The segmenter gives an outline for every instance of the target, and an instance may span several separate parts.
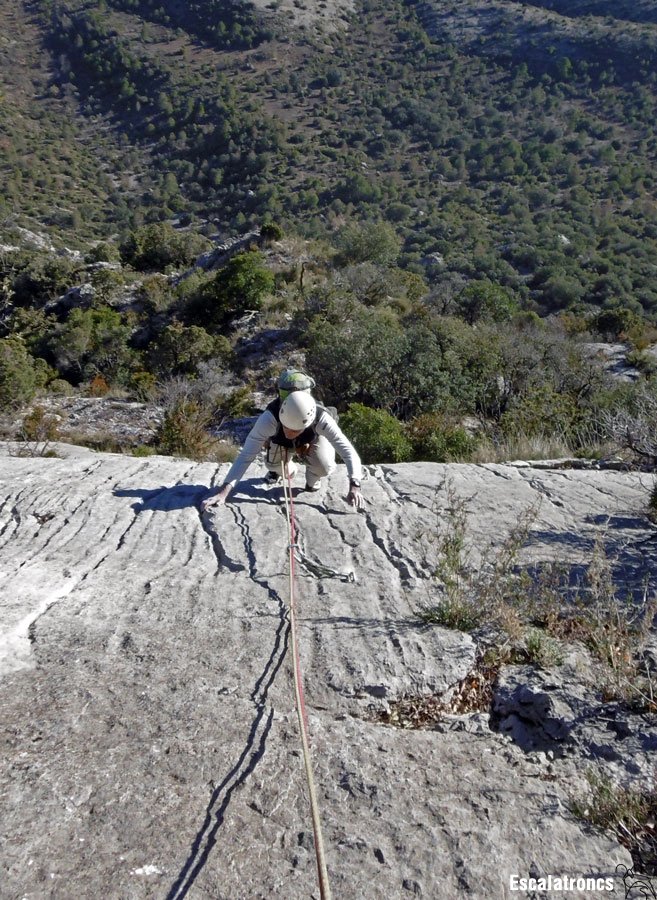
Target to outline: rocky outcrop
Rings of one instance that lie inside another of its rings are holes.
[[[616,702],[604,702],[594,684],[583,680],[581,668],[567,665],[548,672],[531,667],[512,667],[502,672],[496,689],[493,707],[500,731],[510,734],[518,745],[527,750],[536,750],[560,756],[569,755],[583,761],[603,763],[606,771],[615,781],[627,783],[639,778],[648,784],[654,775],[654,762],[657,751],[657,723],[654,716],[631,712]]]
[[[22,410],[17,417],[6,414],[0,417],[0,427],[12,435],[16,433],[25,414],[37,407],[41,408],[56,426],[57,433],[64,440],[88,441],[92,445],[110,444],[129,447],[152,442],[163,419],[164,413],[162,408],[151,404],[105,397],[84,397],[77,394],[69,396],[47,396],[39,398],[28,410]],[[26,448],[16,445],[12,451],[18,455]]]
[[[226,264],[232,256],[247,250],[253,245],[258,246],[260,242],[260,230],[248,232],[238,237],[230,238],[220,242],[216,242],[212,249],[203,254],[197,259],[194,267],[182,276],[181,280],[188,276],[197,268],[205,270],[212,270],[220,268]]]
[[[222,482],[225,468],[160,457],[134,459],[61,446],[62,459],[0,458],[0,872],[3,896],[62,898],[305,898],[317,895],[312,833],[294,703],[289,655],[287,540],[280,488],[266,488],[256,465],[227,506],[201,515],[197,504],[209,486]],[[341,466],[318,494],[297,496],[299,633],[314,764],[332,889],[335,898],[509,897],[509,877],[546,874],[613,878],[616,864],[632,864],[628,852],[608,837],[588,831],[569,812],[570,798],[585,791],[585,761],[591,759],[638,760],[652,753],[655,726],[645,717],[640,731],[608,727],[601,755],[593,728],[612,720],[587,680],[578,687],[575,662],[557,674],[519,666],[502,671],[492,715],[447,716],[439,726],[411,731],[382,724],[379,714],[400,697],[449,693],[474,666],[478,647],[470,636],[424,624],[417,613],[436,596],[437,535],[448,526],[454,496],[464,498],[469,508],[473,561],[501,542],[524,510],[541,499],[523,560],[559,559],[574,567],[584,565],[601,525],[620,579],[655,579],[653,532],[642,514],[647,492],[645,474],[507,466],[413,464],[372,467],[363,487],[368,507],[359,515],[345,504],[346,476]]]

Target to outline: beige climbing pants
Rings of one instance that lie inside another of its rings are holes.
[[[306,466],[306,484],[312,488],[322,477],[328,476],[336,467],[335,450],[326,438],[320,435],[316,435],[310,444],[296,450],[288,450],[288,460],[294,459]],[[269,471],[281,473],[282,452],[285,448],[270,441],[265,448],[265,464]]]

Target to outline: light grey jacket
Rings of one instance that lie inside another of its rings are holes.
[[[240,481],[251,464],[262,450],[267,440],[273,437],[278,431],[279,423],[277,419],[269,410],[265,410],[258,418],[248,435],[241,451],[233,463],[223,484],[231,486],[231,490]],[[314,427],[317,434],[326,438],[346,464],[350,479],[361,481],[362,471],[360,457],[351,443],[341,430],[333,417],[323,409]]]

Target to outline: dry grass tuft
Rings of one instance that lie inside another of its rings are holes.
[[[573,588],[567,567],[556,563],[530,569],[518,565],[518,553],[526,542],[538,511],[537,505],[527,509],[501,546],[476,566],[470,563],[465,500],[456,496],[452,485],[446,483],[447,517],[437,538],[440,561],[435,572],[439,598],[418,612],[424,622],[470,632],[485,626],[494,634],[494,650],[501,660],[529,662],[542,667],[557,666],[563,661],[563,644],[577,642],[586,646],[600,666],[602,695],[606,699],[620,700],[643,711],[657,712],[657,683],[641,657],[657,609],[657,596],[649,596],[646,590],[640,603],[620,597],[613,580],[612,561],[606,555],[603,532],[599,534],[582,582]]]
[[[611,833],[631,854],[637,871],[650,875],[657,875],[657,791],[655,787],[642,789],[614,785],[607,776],[591,771],[586,775],[590,785],[590,796],[571,800],[571,810],[579,818],[598,828]],[[652,894],[645,893],[639,896],[655,896],[654,888]]]

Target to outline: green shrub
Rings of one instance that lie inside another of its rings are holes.
[[[60,396],[72,396],[75,392],[74,388],[67,380],[60,378],[54,378],[48,385],[49,392]]]
[[[508,409],[500,418],[500,425],[505,436],[522,434],[528,437],[532,437],[555,433],[559,428],[562,435],[567,435],[576,423],[579,415],[576,401],[569,395],[556,390],[550,385],[543,385],[530,389],[526,393],[514,398]]]
[[[392,265],[397,259],[401,251],[401,240],[394,229],[389,223],[380,222],[346,226],[339,236],[339,242],[340,253],[339,262],[343,265],[353,263],[370,262],[385,265]]]
[[[425,623],[438,625],[445,628],[466,632],[471,632],[483,623],[484,611],[475,599],[447,595],[429,607],[420,611],[419,618]]]
[[[469,460],[477,445],[477,439],[468,433],[463,427],[449,422],[444,416],[436,413],[427,413],[415,418],[408,423],[406,433],[413,447],[413,460],[439,462],[464,461]]]
[[[388,413],[383,410],[372,409],[359,403],[350,404],[346,413],[341,416],[340,423],[345,433],[353,442],[364,463],[396,463],[405,461],[411,458],[412,448],[404,432],[403,424]]]
[[[107,307],[84,310],[77,308],[73,309],[66,320],[47,338],[46,345],[60,372],[69,375],[78,382],[102,374],[109,383],[125,376],[135,359],[135,352],[127,345],[132,332],[131,324],[122,318],[121,314]]]
[[[542,630],[537,628],[530,628],[525,637],[525,648],[528,660],[530,662],[541,668],[550,668],[554,666],[560,666],[563,662],[563,650],[559,642]]]
[[[255,411],[253,400],[253,389],[246,385],[234,390],[224,398],[221,404],[223,412],[230,418],[239,418],[254,415]]]
[[[161,274],[155,274],[144,279],[139,290],[139,297],[147,314],[152,315],[165,311],[171,306],[175,299],[175,294],[171,286],[167,277]]]
[[[57,376],[58,372],[43,359],[38,357],[34,359],[34,368],[37,388],[43,388],[49,385]]]
[[[157,392],[157,378],[152,372],[141,369],[132,373],[129,385],[130,388],[139,399],[143,401],[153,400]]]
[[[0,409],[5,409],[17,407],[29,401],[35,394],[39,380],[34,360],[28,352],[22,340],[16,337],[0,338]]]
[[[189,305],[188,312],[194,321],[211,330],[220,328],[227,320],[243,312],[260,308],[265,295],[273,291],[275,284],[274,274],[262,265],[262,255],[256,251],[248,251],[234,256],[212,279],[204,284]]]
[[[109,303],[115,299],[125,284],[122,272],[115,269],[103,268],[92,273],[90,281],[94,291],[94,304],[96,305]]]
[[[283,236],[283,229],[278,223],[272,222],[264,223],[260,230],[260,234],[261,240],[265,243],[271,243],[275,241],[280,241]]]
[[[207,238],[197,234],[177,232],[169,223],[160,222],[147,225],[132,232],[120,247],[122,260],[140,271],[164,270],[168,266],[183,266],[191,264],[200,254],[211,248],[212,244]]]
[[[624,307],[615,307],[603,310],[591,318],[590,323],[590,327],[597,332],[606,340],[617,340],[623,335],[629,331],[637,328],[641,321],[636,313]]]
[[[131,449],[132,456],[140,458],[148,457],[156,454],[156,448],[146,445],[139,445]]]
[[[156,437],[156,441],[159,451],[166,455],[181,456],[197,460],[203,460],[207,459],[213,444],[213,440],[207,430],[211,420],[211,415],[208,409],[197,400],[192,398],[186,398],[178,401],[165,413],[165,417]]]
[[[497,322],[509,320],[518,309],[518,304],[508,291],[487,279],[471,282],[455,299],[456,313],[471,325],[483,319],[489,319]]]
[[[121,258],[119,250],[115,245],[105,242],[100,242],[86,252],[85,259],[86,263],[107,262],[119,262]]]
[[[14,336],[24,340],[25,346],[32,356],[38,356],[43,339],[52,329],[55,321],[51,315],[47,315],[43,310],[32,307],[19,307],[13,309],[6,324],[7,331]]]
[[[445,370],[446,356],[442,353],[439,338],[421,323],[405,329],[395,314],[388,308],[365,309],[356,307],[352,312],[347,309],[341,322],[328,322],[317,316],[310,327],[307,365],[319,375],[317,379],[326,400],[341,410],[350,402],[383,409],[403,419],[409,416],[453,403],[454,387],[458,380]]]
[[[12,285],[13,295],[12,299],[17,305],[26,306],[33,304],[42,304],[62,294],[77,281],[81,268],[81,264],[66,257],[40,256],[31,255],[24,267],[17,273]]]
[[[197,364],[212,357],[216,353],[215,340],[204,328],[194,325],[187,327],[175,321],[163,329],[157,340],[149,348],[149,356],[151,368],[162,376],[169,376],[179,374],[194,374],[197,370]]]

